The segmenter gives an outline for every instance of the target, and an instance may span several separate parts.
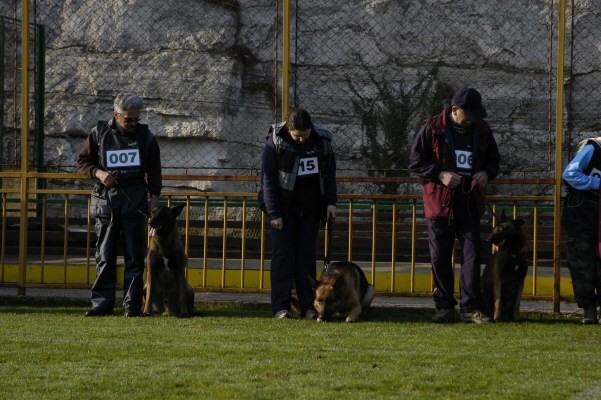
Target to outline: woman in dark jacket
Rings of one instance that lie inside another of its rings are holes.
[[[302,314],[305,318],[317,318],[313,306],[313,293],[307,276],[316,277],[316,245],[320,221],[335,217],[337,197],[335,158],[331,143],[332,133],[323,127],[313,125],[309,113],[301,108],[290,113],[285,123],[278,124],[271,127],[263,153],[261,183],[261,195],[264,209],[270,221],[272,246],[271,272],[271,298],[272,310],[277,319],[290,317],[291,291],[295,286]]]

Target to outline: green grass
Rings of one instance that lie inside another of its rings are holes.
[[[601,397],[601,326],[579,326],[577,317],[556,317],[546,314],[526,314],[524,322],[481,326],[466,324],[435,325],[429,322],[433,310],[374,307],[361,322],[350,324],[338,321],[322,323],[297,319],[274,320],[266,304],[198,304],[203,316],[186,319],[163,317],[134,318],[116,317],[84,318],[84,304],[35,304],[30,301],[17,304],[0,298],[0,399],[182,399],[197,398],[220,399],[441,399],[569,399],[578,394],[587,399]]]

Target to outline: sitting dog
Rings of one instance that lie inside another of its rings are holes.
[[[147,277],[145,289],[145,295],[144,314],[159,313],[184,317],[191,316],[194,304],[194,293],[192,288],[187,282],[185,276],[185,268],[187,260],[184,250],[179,230],[176,224],[176,220],[185,205],[180,205],[170,208],[161,206],[153,209],[149,218],[150,234],[150,239],[147,258]]]
[[[495,321],[519,321],[519,311],[521,297],[528,268],[527,253],[525,246],[525,236],[521,228],[525,221],[519,219],[509,220],[503,211],[500,221],[494,228],[488,242],[493,243],[493,253],[483,272],[481,279],[483,311],[488,315],[492,316]]]
[[[319,282],[311,277],[308,278],[315,293],[314,306],[318,315],[317,321],[325,321],[337,314],[345,318],[346,322],[352,322],[357,321],[359,316],[363,310],[369,307],[375,295],[375,290],[368,282],[363,271],[356,264],[349,262],[336,262],[331,264],[323,271]]]

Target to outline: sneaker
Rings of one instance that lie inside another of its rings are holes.
[[[460,314],[460,318],[462,322],[474,323],[479,324],[489,323],[493,320],[487,316],[480,311],[478,310],[473,310],[475,311],[467,312],[463,312]]]
[[[594,308],[587,308],[583,310],[583,316],[581,320],[581,324],[585,325],[592,324],[598,324],[597,311],[596,307]]]
[[[313,320],[317,319],[318,315],[317,315],[316,311],[312,310],[308,310],[305,314],[305,319],[311,319]]]
[[[278,319],[283,319],[290,318],[290,314],[288,310],[281,310],[275,313],[275,318]]]
[[[432,321],[436,323],[447,323],[454,322],[455,320],[455,314],[454,309],[449,309],[441,308],[443,309],[438,309],[432,318]]]

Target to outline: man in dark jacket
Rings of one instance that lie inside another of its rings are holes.
[[[142,101],[136,94],[122,93],[117,96],[114,102],[114,115],[110,121],[100,121],[91,131],[77,159],[78,171],[97,181],[92,192],[91,211],[96,220],[95,227],[97,237],[96,250],[96,278],[91,291],[92,309],[84,314],[91,317],[95,316],[112,315],[115,303],[117,247],[121,243],[124,253],[124,294],[123,305],[126,316],[141,316],[143,277],[147,244],[146,221],[149,209],[148,194],[150,194],[150,209],[158,206],[162,183],[160,153],[157,141],[146,125],[139,124]]]
[[[289,113],[286,122],[271,127],[264,150],[262,160],[261,193],[265,211],[270,221],[272,246],[272,254],[270,270],[271,280],[271,298],[272,310],[276,318],[285,318],[290,317],[291,291],[295,286],[302,315],[307,318],[316,318],[317,315],[313,307],[313,293],[307,276],[316,277],[316,245],[320,221],[329,217],[334,218],[336,214],[337,191],[336,184],[336,164],[331,142],[332,136],[330,131],[312,123],[309,113],[303,109],[298,109]]]
[[[463,322],[490,323],[490,319],[480,311],[480,219],[485,207],[484,187],[498,175],[500,157],[496,142],[488,125],[483,119],[487,113],[481,102],[481,94],[474,89],[465,87],[457,90],[453,97],[451,106],[438,115],[428,119],[417,133],[410,152],[409,169],[423,179],[423,190],[424,212],[428,222],[429,244],[435,288],[433,295],[436,308],[433,322],[451,322],[455,320],[454,308],[457,303],[454,297],[454,278],[452,259],[455,237],[459,239],[462,250],[462,263],[460,273],[460,317]]]

